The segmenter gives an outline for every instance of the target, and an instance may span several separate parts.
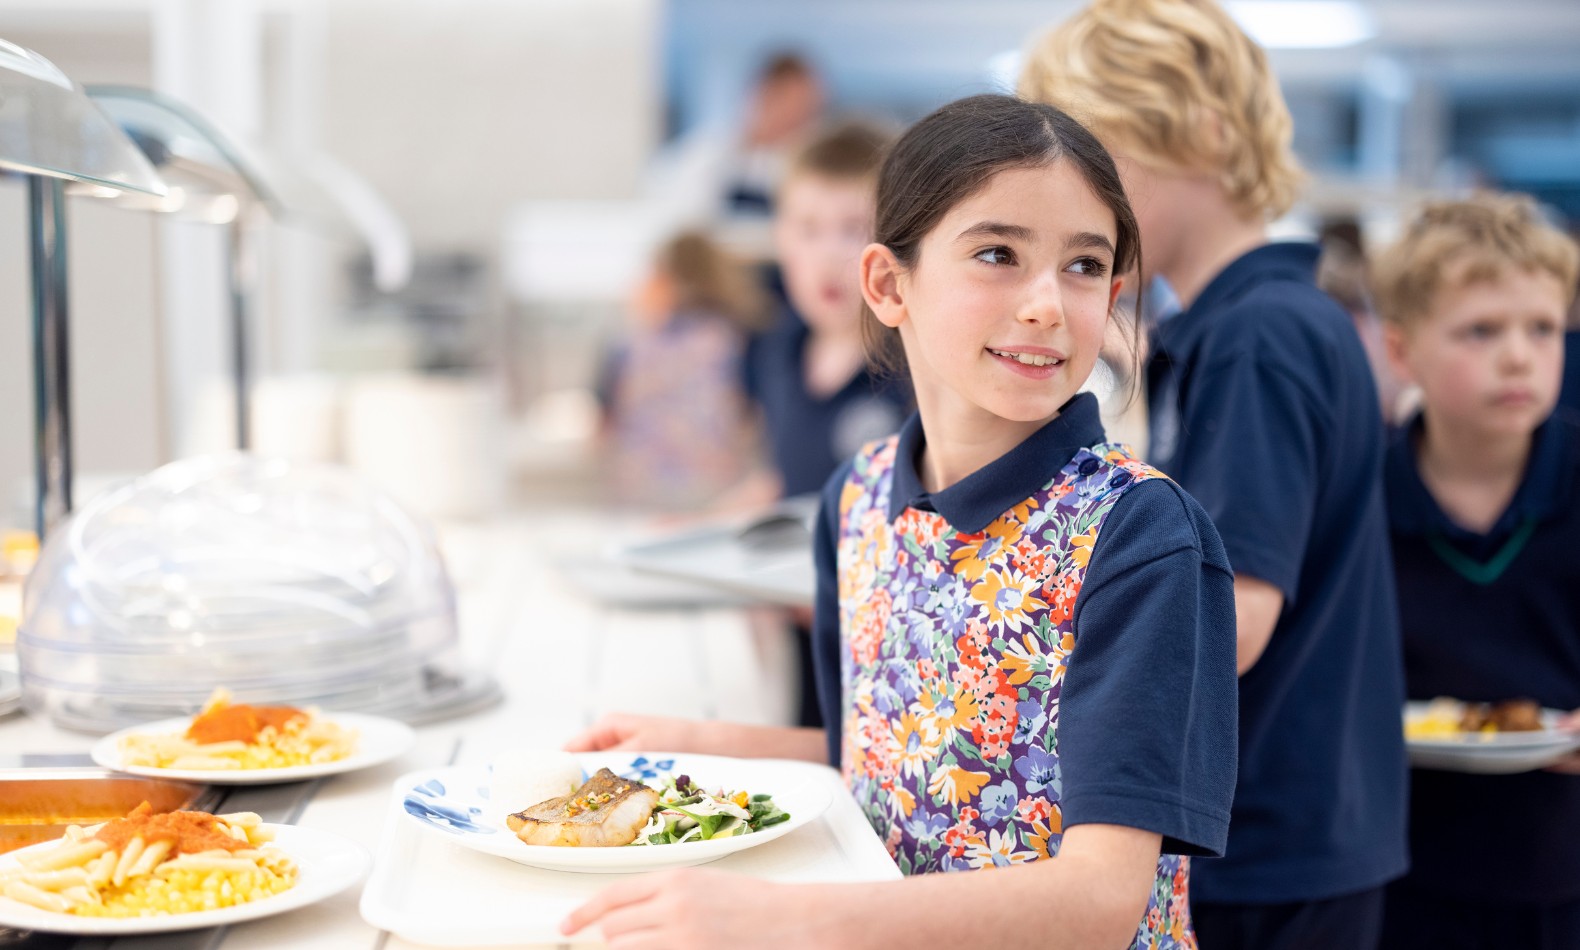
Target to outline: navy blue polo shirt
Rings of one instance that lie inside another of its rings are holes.
[[[1319,249],[1311,244],[1275,243],[1251,251],[1226,267],[1188,308],[1157,327],[1147,373],[1154,438],[1150,461],[1176,479],[1212,515],[1235,571],[1274,584],[1286,603],[1264,654],[1240,680],[1240,771],[1227,857],[1200,867],[1192,880],[1193,901],[1254,904],[1312,901],[1370,889],[1402,874],[1406,866],[1405,822],[1407,768],[1401,726],[1403,689],[1398,628],[1381,479],[1385,443],[1371,370],[1349,316],[1312,283]]]
[[[1107,515],[1074,608],[1075,642],[1061,689],[1058,734],[1064,825],[1107,822],[1162,834],[1164,852],[1214,856],[1223,852],[1234,785],[1236,737],[1233,578],[1221,544],[1207,514],[1177,484],[1159,478],[1135,486],[1118,500]],[[1083,392],[1072,399],[1056,417],[1012,451],[941,492],[923,491],[916,464],[925,439],[919,416],[913,415],[900,432],[888,515],[893,522],[908,508],[937,512],[960,532],[977,532],[1048,485],[1079,449],[1104,442],[1096,398]],[[843,707],[836,555],[840,493],[852,467],[847,461],[825,486],[814,546],[818,577],[813,639],[819,696],[828,730],[830,762],[838,766]]]
[[[1527,697],[1553,709],[1580,709],[1580,496],[1580,422],[1562,410],[1537,429],[1523,480],[1507,510],[1484,536],[1458,526],[1440,508],[1420,478],[1416,462],[1420,417],[1394,438],[1387,459],[1387,492],[1404,643],[1408,695],[1416,700],[1445,696],[1485,702]],[[1554,902],[1580,899],[1580,777],[1540,771],[1511,775],[1477,775],[1417,769],[1412,772],[1410,834],[1413,868],[1403,884],[1441,896],[1525,902]]]
[[[1560,404],[1580,413],[1580,330],[1574,330],[1565,335],[1565,365],[1560,400]]]
[[[905,381],[881,379],[862,369],[842,388],[829,396],[814,395],[806,388],[804,357],[810,330],[796,315],[785,311],[774,328],[752,342],[746,355],[746,390],[762,410],[772,460],[786,497],[817,492],[835,469],[867,443],[894,433],[912,410],[912,397]]]

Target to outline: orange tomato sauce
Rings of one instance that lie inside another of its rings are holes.
[[[268,726],[282,732],[288,722],[298,719],[305,719],[306,715],[302,710],[287,706],[254,706],[243,703],[216,707],[196,717],[185,733],[185,737],[201,745],[229,741],[256,742],[261,731]]]
[[[183,811],[155,814],[150,804],[145,801],[124,818],[109,821],[94,835],[95,839],[106,842],[112,850],[123,851],[132,838],[141,836],[146,846],[158,841],[172,841],[172,854],[190,854],[215,849],[234,851],[255,847],[249,843],[232,837],[219,828],[215,816],[203,812]]]

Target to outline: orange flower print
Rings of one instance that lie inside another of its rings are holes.
[[[886,589],[877,590],[870,600],[858,606],[850,625],[849,638],[850,650],[857,664],[867,666],[876,661],[889,620],[892,607],[892,597]]]
[[[1086,532],[1074,535],[1070,539],[1071,548],[1070,557],[1077,566],[1083,569],[1087,568],[1093,547],[1097,539],[1097,528],[1093,527]]]
[[[1040,823],[1046,826],[1051,818],[1053,807],[1049,801],[1043,796],[1021,798],[1017,805],[1017,816],[1019,820],[1029,825],[1036,823]]]
[[[901,768],[904,774],[912,776],[922,775],[928,763],[936,757],[942,744],[942,737],[934,717],[925,713],[920,716],[908,711],[901,714],[899,722],[894,724],[893,731]]]
[[[955,572],[973,581],[979,580],[992,564],[1001,554],[1006,546],[1005,538],[987,532],[957,535],[955,540],[962,543],[950,555],[951,560],[955,562]]]
[[[971,598],[987,606],[989,624],[1015,631],[1035,622],[1034,615],[1048,606],[1038,595],[1040,586],[1036,579],[1012,570],[993,570],[986,573],[982,580],[970,589]]]
[[[927,788],[928,793],[935,797],[941,795],[951,805],[957,805],[972,800],[988,782],[991,776],[986,772],[975,772],[956,767],[944,767],[935,771],[929,780]],[[962,811],[962,815],[976,810],[968,807]]]
[[[1048,619],[1054,624],[1062,624],[1070,619],[1081,587],[1081,580],[1077,574],[1068,572],[1054,576],[1043,585],[1042,592],[1049,605]]]
[[[1035,634],[1027,632],[1018,640],[1009,641],[999,660],[999,667],[1008,672],[1008,683],[1017,686],[1026,684],[1035,674],[1043,672],[1048,668],[1048,660],[1042,653]]]
[[[985,837],[973,843],[965,855],[967,861],[975,868],[992,867],[1005,867],[1033,860],[1038,856],[1033,852],[1018,849],[1016,835],[1012,830],[1003,832],[991,829]]]
[[[942,535],[947,525],[942,516],[936,513],[920,511],[913,508],[907,508],[896,524],[897,533],[911,537],[924,550],[930,548]]]

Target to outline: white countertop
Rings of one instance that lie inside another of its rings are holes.
[[[555,747],[604,713],[615,710],[766,723],[787,723],[794,707],[791,640],[773,612],[723,608],[630,609],[611,605],[569,580],[553,566],[598,550],[606,516],[564,511],[506,518],[488,524],[450,525],[442,529],[443,545],[458,591],[462,645],[470,662],[487,664],[505,688],[505,702],[483,713],[419,728],[416,748],[401,759],[376,768],[328,779],[314,796],[296,824],[341,833],[376,853],[392,780],[415,769],[486,760],[511,747]],[[291,947],[304,950],[397,949],[418,946],[364,924],[358,912],[359,886],[312,907],[231,928],[220,946],[227,950]],[[11,753],[86,753],[92,738],[20,713],[0,720],[0,747]],[[681,656],[697,662],[675,662],[679,643]]]

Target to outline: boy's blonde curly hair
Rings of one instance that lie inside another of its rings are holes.
[[[1304,175],[1292,151],[1293,120],[1263,50],[1212,0],[1097,0],[1046,34],[1030,48],[1017,90],[1025,98],[1050,103],[1078,117],[1113,149],[1152,167],[1192,169],[1217,174],[1229,199],[1246,214],[1275,218],[1291,208]]]
[[[1425,205],[1407,225],[1400,239],[1375,259],[1372,279],[1374,304],[1382,321],[1407,328],[1433,310],[1438,293],[1448,286],[1460,286],[1500,277],[1514,270],[1549,274],[1558,280],[1566,307],[1574,300],[1577,277],[1580,273],[1580,250],[1572,239],[1544,218],[1533,199],[1523,194],[1484,192],[1465,199],[1437,201]]]

